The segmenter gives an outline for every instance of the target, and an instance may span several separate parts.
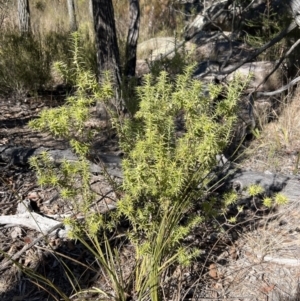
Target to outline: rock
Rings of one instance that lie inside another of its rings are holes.
[[[153,38],[149,40],[147,40],[137,45],[137,55],[139,59],[143,59],[156,60],[161,58],[161,56],[167,55],[168,59],[173,57],[175,53],[175,50],[177,47],[179,52],[184,50],[182,49],[189,51],[193,49],[193,43],[187,42],[185,43],[184,48],[182,47],[178,48],[179,46],[180,44],[181,46],[183,41],[178,40],[177,41],[175,37],[160,37],[156,38]],[[171,52],[169,55],[167,54]]]
[[[277,62],[265,61],[259,61],[257,62],[253,62],[247,63],[242,66],[232,73],[228,75],[227,80],[232,80],[235,75],[240,74],[243,80],[247,80],[247,78],[251,78],[248,88],[249,90],[258,88],[256,91],[273,91],[278,89],[285,84],[284,81],[284,71],[279,67],[264,84],[258,87],[264,80],[274,68]],[[231,69],[234,65],[226,67],[223,71]]]
[[[0,146],[0,161],[11,164],[16,165],[28,165],[30,157],[39,155],[43,152],[47,152],[47,153],[51,161],[57,165],[61,164],[62,160],[67,160],[71,162],[75,162],[78,161],[78,158],[74,152],[70,149],[51,149],[42,147],[36,148],[30,148],[11,146]],[[121,163],[121,159],[118,155],[110,154],[99,153],[96,158],[100,159],[103,164],[96,164],[90,161],[90,173],[98,173],[102,174],[106,172],[111,176],[119,178],[122,178]]]
[[[223,76],[219,76],[218,73],[220,70],[221,64],[216,60],[213,61],[209,61],[201,62],[195,72],[195,77],[204,80],[210,80],[213,78],[217,77],[221,79],[226,79],[226,81],[231,81],[237,74],[241,75],[243,82],[249,79],[248,91],[251,92],[254,88],[257,91],[273,91],[278,89],[284,85],[284,81],[285,75],[284,71],[280,68],[277,69],[267,81],[265,84],[260,85],[273,69],[276,63],[277,62],[265,61],[252,62],[246,63],[235,71],[227,75]],[[233,63],[226,67],[221,71],[224,73],[228,70],[232,69],[237,63]]]
[[[139,59],[142,58],[148,58],[152,55],[153,51],[154,51],[158,52],[159,48],[162,52],[166,52],[171,50],[174,49],[175,42],[175,38],[173,37],[160,37],[156,38],[153,38],[149,40],[147,40],[137,45],[137,55]]]

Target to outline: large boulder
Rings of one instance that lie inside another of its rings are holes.
[[[156,60],[165,55],[171,52],[168,56],[170,58],[174,55],[174,51],[177,47],[178,49],[178,51],[182,51],[183,47],[178,47],[183,42],[179,40],[178,40],[174,37],[156,37],[158,38],[154,38],[150,39],[138,44],[137,49],[137,53],[138,59],[143,59]],[[188,41],[185,45],[184,49],[188,50],[192,50],[193,44],[189,42]]]
[[[285,76],[285,73],[282,68],[278,68],[268,79],[264,84],[260,85],[271,72],[274,68],[277,62],[265,61],[258,61],[256,62],[251,62],[245,64],[239,68],[234,72],[228,75],[228,80],[232,80],[235,75],[240,74],[244,80],[250,77],[251,79],[248,86],[249,90],[256,89],[256,91],[274,91],[278,89],[285,84],[284,80]],[[228,70],[232,68],[232,66],[229,66],[224,69],[224,71]]]
[[[260,61],[256,62],[246,63],[240,67],[235,71],[222,78],[228,81],[232,80],[235,75],[239,74],[244,81],[249,80],[248,89],[249,92],[255,91],[273,91],[278,89],[285,84],[284,79],[286,75],[282,68],[278,68],[270,77],[264,84],[260,85],[273,69],[275,66],[276,62],[266,61]],[[216,77],[220,78],[219,73],[221,71],[225,73],[234,67],[237,63],[233,63],[221,70],[221,63],[215,60],[213,61],[205,61],[200,63],[195,73],[195,77],[201,79],[205,81],[210,81]]]
[[[159,37],[150,39],[139,44],[137,48],[138,59],[137,64],[137,74],[141,75],[149,72],[149,68],[146,61],[152,62],[161,59],[162,57],[166,57],[170,59],[176,54],[175,50],[183,55],[191,53],[194,61],[199,62],[209,60],[214,60],[220,64],[230,59],[230,63],[239,61],[249,55],[250,49],[244,43],[236,41],[230,41],[232,38],[230,32],[224,32],[222,35],[216,32],[212,33],[203,31],[196,35],[191,41],[185,42],[177,40],[173,37]]]

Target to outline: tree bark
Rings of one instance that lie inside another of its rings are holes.
[[[121,98],[119,96],[121,89],[121,76],[120,65],[119,50],[117,40],[113,5],[111,0],[92,0],[93,4],[94,28],[95,29],[97,58],[99,80],[101,83],[102,75],[105,71],[109,71],[112,77],[113,84],[115,88],[116,92],[115,99],[112,104],[118,112],[122,112],[124,108]]]
[[[89,13],[92,19],[93,19],[93,0],[89,0]]]
[[[78,27],[77,29],[76,15],[75,10],[75,5],[74,0],[67,0],[68,13],[69,17],[69,21],[70,31],[72,32],[77,31]]]
[[[18,0],[18,12],[19,24],[19,28],[21,33],[30,33],[30,16],[29,1],[27,0]]]
[[[128,32],[126,47],[126,61],[124,71],[124,76],[127,77],[134,77],[135,75],[136,65],[137,47],[137,43],[139,35],[140,17],[140,13],[139,0],[129,0],[130,8],[129,6],[130,14],[130,24]]]

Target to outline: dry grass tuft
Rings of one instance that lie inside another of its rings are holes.
[[[275,120],[263,126],[263,129],[255,134],[256,138],[250,145],[249,149],[247,151],[247,158],[242,165],[246,166],[259,171],[281,172],[287,174],[295,174],[299,173],[300,165],[300,121],[299,117],[300,113],[300,87],[296,88],[293,98],[286,97],[288,98],[281,105],[282,108],[280,113],[272,112],[276,116]]]
[[[164,36],[173,36],[175,31],[179,34],[183,29],[185,16],[182,12],[183,6],[182,4],[176,3],[172,0],[140,0],[140,8],[141,12],[140,29],[139,40],[144,41],[153,37]],[[122,39],[126,38],[129,21],[128,13],[129,9],[127,0],[114,0],[113,2],[117,29],[119,38]]]

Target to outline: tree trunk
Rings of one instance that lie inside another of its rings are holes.
[[[74,0],[67,0],[67,4],[68,10],[69,19],[70,31],[72,32],[77,31],[77,24],[76,20],[75,5]]]
[[[130,6],[130,24],[128,32],[126,47],[126,61],[124,71],[124,76],[127,77],[134,77],[135,75],[136,63],[136,59],[137,43],[139,35],[140,15],[139,0],[129,0]]]
[[[27,0],[18,0],[18,12],[19,24],[19,28],[21,33],[30,33],[30,16],[29,1]]]
[[[116,110],[119,112],[123,111],[124,107],[121,99],[119,96],[121,85],[121,76],[120,65],[119,52],[117,40],[113,5],[111,0],[92,0],[93,4],[94,28],[95,30],[96,40],[98,72],[100,83],[102,76],[103,72],[109,71],[112,77],[112,79],[116,92],[116,98],[112,103]]]
[[[92,19],[93,19],[93,0],[89,0],[89,13]]]

